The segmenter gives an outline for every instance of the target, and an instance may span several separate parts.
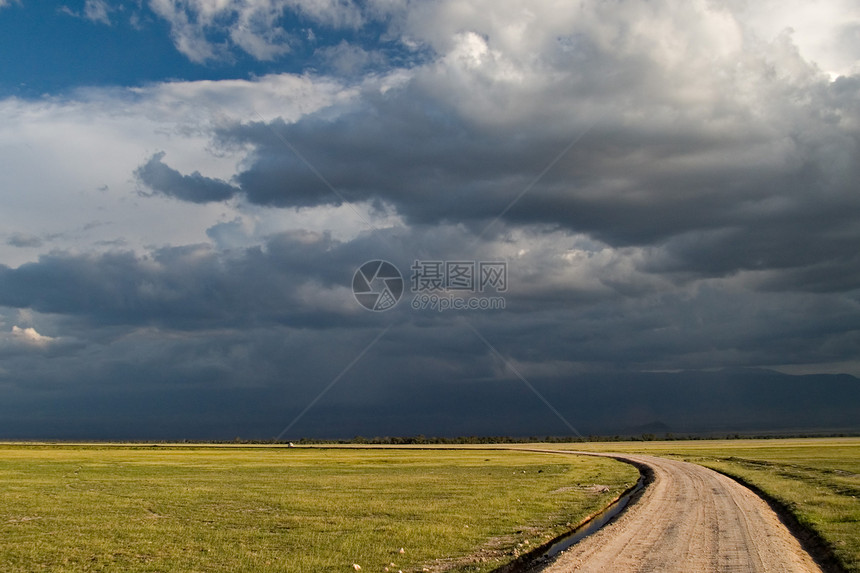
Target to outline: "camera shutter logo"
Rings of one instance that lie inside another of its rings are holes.
[[[384,311],[394,307],[402,296],[404,289],[404,283],[401,273],[393,264],[382,260],[372,260],[361,265],[356,271],[353,278],[353,292],[356,299],[362,306],[371,311]]]

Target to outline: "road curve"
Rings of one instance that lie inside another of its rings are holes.
[[[680,573],[743,572],[822,572],[818,566],[765,502],[747,488],[715,471],[690,463],[645,455],[609,454],[614,458],[648,466],[653,472],[653,482],[646,487],[641,497],[613,522],[565,551],[552,563],[540,570],[547,573],[576,572],[676,572]]]

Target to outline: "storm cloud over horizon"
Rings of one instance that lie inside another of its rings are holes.
[[[42,66],[13,66],[0,77],[0,415],[0,432],[17,437],[274,437],[290,423],[290,436],[483,433],[558,434],[639,426],[713,399],[708,384],[744,391],[713,372],[860,375],[860,11],[853,2],[568,2],[226,1],[81,2],[56,12],[24,2],[0,3],[0,29],[29,26],[37,37],[56,25],[79,62],[77,76],[46,47],[27,55]],[[408,286],[415,261],[505,262],[504,308],[438,311],[413,308],[410,290],[393,309],[370,313],[356,302],[352,288],[357,267],[376,258],[396,264]],[[758,417],[782,428],[793,407],[750,390],[749,403],[761,406],[726,417],[741,426]],[[663,407],[644,398],[613,414],[612,397],[649,384],[690,399]],[[808,386],[826,382],[815,376],[785,380],[786,400],[809,401]],[[91,42],[114,40],[126,51],[124,68],[93,52]],[[833,428],[848,423],[822,405],[803,428]],[[10,31],[0,42],[11,58],[25,50]],[[857,409],[857,390],[840,377],[847,408]]]

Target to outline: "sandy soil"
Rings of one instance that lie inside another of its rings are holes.
[[[650,466],[654,473],[654,480],[644,491],[641,498],[625,511],[618,519],[561,554],[556,561],[541,570],[549,573],[572,572],[677,572],[681,573],[716,572],[821,572],[819,568],[765,502],[745,487],[714,471],[694,464],[650,456],[628,455],[611,456]]]

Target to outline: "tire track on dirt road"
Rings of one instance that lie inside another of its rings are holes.
[[[547,573],[589,572],[638,573],[652,572],[681,573],[740,572],[747,573],[779,572],[818,573],[822,571],[765,501],[748,489],[722,474],[695,464],[652,456],[602,453],[564,452],[606,456],[650,468],[653,478],[638,500],[613,522],[563,552],[548,565],[532,570]]]

